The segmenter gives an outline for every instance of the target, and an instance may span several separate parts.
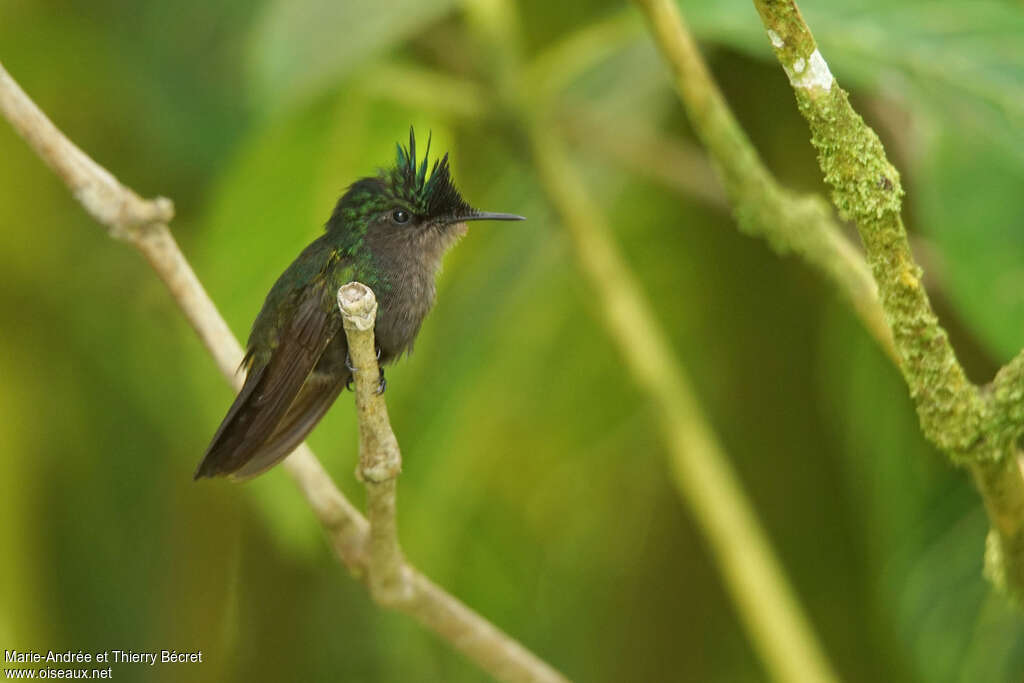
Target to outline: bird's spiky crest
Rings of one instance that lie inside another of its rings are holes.
[[[473,210],[455,186],[452,180],[447,152],[440,160],[436,160],[427,174],[431,139],[432,135],[428,137],[427,149],[422,161],[417,166],[417,160],[414,129],[410,127],[409,144],[407,148],[397,144],[396,165],[388,174],[392,191],[395,196],[407,201],[416,212],[431,217],[469,215]]]

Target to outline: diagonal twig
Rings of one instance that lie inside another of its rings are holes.
[[[821,271],[850,303],[868,331],[891,357],[895,358],[893,340],[877,295],[877,289],[863,258],[843,233],[823,198],[812,195],[796,195],[780,185],[763,164],[751,142],[730,110],[709,71],[675,3],[670,0],[635,0],[647,20],[656,43],[673,74],[676,88],[696,133],[708,150],[726,191],[741,230],[763,238],[779,253],[794,252]]]
[[[69,141],[21,89],[0,63],[0,112],[65,183],[90,214],[117,238],[130,242],[139,249],[165,284],[227,379],[238,391],[242,379],[236,372],[242,358],[241,348],[173,239],[167,224],[174,213],[169,199],[145,200],[136,195]],[[402,563],[404,577],[410,588],[411,598],[392,604],[441,636],[452,646],[499,680],[559,682],[566,680],[559,672],[410,566]],[[304,443],[286,459],[282,465],[297,485],[325,531],[342,564],[357,578],[366,579],[369,569],[381,564],[380,549],[374,546],[374,532],[368,522],[342,494],[310,450]],[[371,585],[371,595],[379,601],[381,593]],[[371,519],[379,512],[371,508]]]
[[[488,44],[495,46],[496,80],[505,85],[508,108],[524,131],[539,179],[570,240],[582,275],[594,293],[592,297],[606,331],[621,355],[626,370],[654,409],[670,460],[674,482],[709,545],[727,591],[756,650],[768,670],[781,681],[830,681],[837,679],[742,486],[702,408],[686,374],[635,275],[619,249],[607,221],[568,154],[563,137],[549,117],[543,91],[513,89],[510,84],[523,84],[525,70],[518,43],[515,12],[511,3],[482,0],[471,4],[469,17]]]
[[[890,165],[876,136],[850,106],[845,94],[834,80],[794,2],[755,1],[770,41],[793,86],[801,112],[808,120],[827,181],[834,187],[833,198],[843,217],[856,221],[866,251],[867,263],[844,238],[817,200],[793,197],[768,173],[719,92],[676,5],[670,0],[635,0],[647,18],[656,41],[676,78],[676,85],[690,119],[718,167],[742,225],[762,234],[780,250],[793,249],[815,264],[838,285],[875,338],[902,370],[916,404],[925,435],[958,462],[967,464],[979,488],[992,525],[986,553],[986,573],[1013,596],[1024,599],[1024,479],[1017,441],[1024,432],[1024,352],[1000,370],[990,385],[980,388],[969,383],[930,305],[900,217],[902,192],[897,171]]]

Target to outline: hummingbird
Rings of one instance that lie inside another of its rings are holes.
[[[414,130],[410,128],[408,148],[398,144],[394,166],[354,182],[337,202],[321,236],[308,245],[275,282],[253,324],[242,366],[248,370],[244,385],[220,425],[195,472],[194,479],[224,475],[240,481],[258,475],[282,460],[307,437],[350,381],[353,373],[336,297],[338,287],[355,280],[372,288],[379,303],[375,327],[376,348],[381,367],[378,393],[386,389],[383,367],[409,352],[436,297],[435,281],[444,255],[467,231],[467,222],[481,220],[524,221],[522,216],[481,211],[469,206],[453,182],[447,153],[428,169],[430,139],[423,160],[417,165]]]

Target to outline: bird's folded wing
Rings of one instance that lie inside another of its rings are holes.
[[[333,314],[330,305],[325,305],[325,294],[322,283],[310,286],[321,291],[306,291],[297,297],[297,309],[283,327],[268,362],[261,366],[252,368],[242,389],[214,437],[195,474],[196,478],[236,472],[253,458],[276,429],[297,396],[327,345],[340,328],[339,316]]]
[[[265,471],[279,462],[300,444],[324,416],[346,385],[345,380],[325,381],[316,379],[315,373],[305,383],[298,396],[273,432],[244,465],[230,475],[231,479],[239,481],[251,478]]]

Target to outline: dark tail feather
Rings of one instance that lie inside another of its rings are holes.
[[[266,368],[252,368],[247,376],[242,389],[236,397],[227,414],[221,423],[194,474],[194,480],[229,473],[244,459],[244,454],[239,453],[239,448],[246,438],[260,435],[251,433],[254,426],[259,426],[258,409],[250,399],[259,383]],[[271,424],[258,431],[270,431],[275,425]]]
[[[287,456],[300,444],[319,422],[334,402],[346,384],[345,379],[332,381],[311,378],[274,431],[239,469],[229,474],[230,479],[238,481],[249,479],[269,469]]]
[[[297,308],[281,331],[269,359],[261,363],[253,363],[241,391],[222,422],[194,475],[195,479],[237,472],[265,449],[267,440],[277,431],[311,378],[314,382],[309,388],[315,388],[321,384],[311,373],[340,327],[340,316],[331,313],[333,308],[323,305],[326,294],[324,290],[303,293],[297,300]]]

